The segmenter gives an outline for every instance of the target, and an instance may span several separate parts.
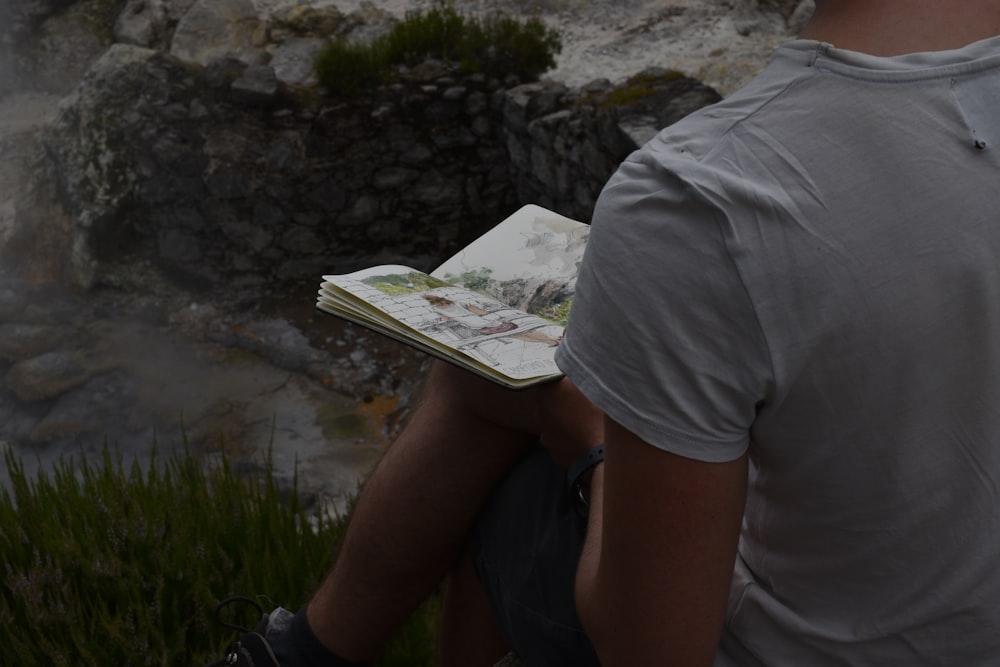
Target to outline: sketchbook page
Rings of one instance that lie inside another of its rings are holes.
[[[380,266],[341,276],[324,276],[324,295],[340,290],[374,309],[367,319],[379,321],[383,327],[396,329],[409,337],[431,341],[440,347],[456,351],[485,367],[516,379],[557,376],[561,374],[554,361],[554,352],[563,334],[563,328],[497,301],[406,267]],[[357,316],[360,303],[343,309]],[[336,295],[332,300],[344,302],[344,295]],[[330,300],[319,299],[329,310]]]
[[[562,375],[541,376],[522,379],[514,379],[465,355],[461,352],[438,344],[434,341],[416,336],[401,327],[393,328],[379,321],[371,320],[369,314],[360,315],[343,309],[343,302],[327,293],[323,293],[319,298],[317,306],[320,310],[346,319],[415,349],[447,361],[508,388],[520,389],[551,380]],[[331,286],[333,290],[337,290],[336,286]]]
[[[427,341],[398,326],[394,327],[380,320],[372,320],[371,309],[366,309],[348,304],[335,286],[328,283],[324,283],[330,290],[321,291],[317,304],[318,309],[355,323],[428,354],[440,357],[507,386],[518,387],[519,383],[483,367],[454,350],[446,350]]]
[[[526,205],[458,253],[432,272],[432,276],[483,294],[509,305],[565,326],[575,289],[577,276],[590,229],[588,225],[571,219],[536,205]]]

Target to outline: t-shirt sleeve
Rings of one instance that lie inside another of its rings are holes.
[[[737,458],[747,449],[756,410],[768,391],[771,375],[768,351],[732,251],[739,244],[727,216],[672,171],[642,152],[626,161],[608,183],[597,204],[565,338],[557,352],[557,362],[584,394],[611,418],[654,446],[691,458],[719,463]]]

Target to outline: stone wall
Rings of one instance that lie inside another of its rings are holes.
[[[290,86],[278,80],[272,67],[222,57],[204,66],[141,47],[117,43],[89,70],[44,138],[43,180],[53,182],[63,211],[56,243],[15,243],[11,246],[67,253],[70,260],[47,262],[65,268],[67,281],[85,287],[101,283],[146,285],[154,274],[193,288],[224,284],[244,287],[285,280],[315,280],[320,273],[349,271],[376,262],[402,262],[427,270],[524,203],[534,202],[587,221],[600,188],[619,162],[660,127],[718,98],[712,89],[665,69],[644,72],[617,88],[601,81],[579,90],[552,83],[525,84],[462,74],[452,65],[430,61],[402,73],[398,81],[354,102],[329,98],[309,87]],[[38,219],[21,236],[38,237]],[[19,260],[38,262],[28,251]]]
[[[637,74],[620,86],[613,86],[606,80],[595,81],[577,90],[550,81],[523,85],[507,91],[503,99],[503,130],[514,188],[520,201],[535,203],[580,220],[589,221],[596,199],[608,178],[627,155],[650,139],[660,130],[697,109],[719,100],[716,91],[675,71],[658,68],[650,68]]]
[[[74,281],[85,286],[101,282],[120,259],[139,256],[151,259],[176,278],[193,284],[229,281],[296,278],[326,270],[349,270],[375,256],[406,259],[422,264],[471,234],[480,220],[498,220],[515,206],[500,130],[498,103],[493,97],[500,84],[475,76],[457,77],[449,67],[430,62],[364,103],[304,100],[277,84],[269,69],[222,59],[202,68],[151,50],[117,44],[92,68],[44,141],[64,204],[76,221],[71,261]]]

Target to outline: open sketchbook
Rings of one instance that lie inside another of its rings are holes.
[[[382,265],[348,274],[323,276],[317,303],[318,309],[348,319],[458,365],[510,388],[522,388],[561,376],[554,360],[555,350],[561,339],[575,288],[577,274],[590,227],[535,205],[526,205],[428,274],[400,265]]]

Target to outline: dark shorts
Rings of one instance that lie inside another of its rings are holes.
[[[600,664],[580,624],[574,601],[574,578],[585,535],[585,520],[575,512],[567,490],[564,471],[554,464],[547,452],[539,448],[516,467],[485,508],[473,533],[472,547],[478,575],[486,588],[496,619],[509,645],[527,667],[590,666]]]

